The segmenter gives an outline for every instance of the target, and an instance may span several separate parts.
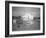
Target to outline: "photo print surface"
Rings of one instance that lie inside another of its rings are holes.
[[[12,10],[12,31],[29,31],[36,30],[40,30],[40,8],[32,7],[15,7],[17,6],[14,7],[13,5]]]

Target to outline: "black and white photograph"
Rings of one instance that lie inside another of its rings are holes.
[[[41,32],[41,36],[42,35],[44,31],[43,27],[44,28],[43,24],[44,26],[43,21],[44,23],[43,19],[44,21],[43,17],[44,15],[43,14],[43,9],[44,11],[43,6],[45,4],[41,3],[43,4],[39,3],[41,4],[38,3],[38,6],[35,2],[35,4],[29,3],[31,4],[27,3],[29,4],[24,3],[26,4],[22,3],[24,4],[19,3],[11,2],[13,3],[9,3],[9,27],[8,25],[9,29],[9,35],[15,35],[28,34],[37,34],[35,35],[39,34],[39,36]],[[7,7],[7,9],[8,9],[8,8]],[[8,12],[7,11],[7,13],[8,13]],[[8,30],[8,29],[7,28],[7,30]]]
[[[40,30],[40,8],[30,7],[12,7],[12,31],[24,31],[28,30],[26,31],[31,30],[29,31],[34,30]]]

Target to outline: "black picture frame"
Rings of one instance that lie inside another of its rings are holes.
[[[45,3],[41,3],[33,2],[25,2],[13,1],[5,1],[5,37],[13,37],[24,36],[33,36],[40,35],[44,35],[45,33]],[[10,35],[9,32],[9,4],[11,3],[16,4],[14,3],[19,4],[27,4],[38,5],[42,5],[43,7],[43,33],[39,33],[35,34],[37,33],[31,34],[24,34],[14,35]]]

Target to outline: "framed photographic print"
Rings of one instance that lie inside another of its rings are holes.
[[[45,21],[44,23],[45,17],[45,12],[44,5],[45,7],[44,3],[40,3],[32,2],[24,2],[10,1],[5,1],[5,37],[10,37],[23,36],[27,36],[40,35],[44,35],[45,33],[45,28],[44,30],[45,26]]]

